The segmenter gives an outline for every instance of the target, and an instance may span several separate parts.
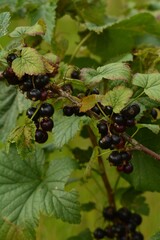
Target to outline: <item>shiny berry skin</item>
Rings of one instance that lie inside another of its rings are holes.
[[[110,147],[112,143],[112,138],[108,135],[105,136],[99,140],[99,145],[102,149],[106,149],[110,148]]]
[[[30,100],[35,101],[40,100],[41,94],[40,90],[36,89],[34,89],[30,90],[28,93],[27,91],[27,96]]]
[[[32,119],[34,121],[38,120],[39,116],[39,112],[38,111],[35,115],[34,114],[35,113],[37,109],[38,108],[32,107],[28,109],[26,113],[26,115],[29,117],[27,118],[32,118]],[[33,118],[32,117],[33,115],[34,115],[34,117]]]
[[[107,226],[105,229],[105,236],[111,239],[113,239],[115,234],[114,233],[112,226]]]
[[[120,223],[117,223],[113,225],[113,227],[114,233],[120,237],[120,236],[124,236],[126,231],[125,232],[125,228],[124,224]]]
[[[103,217],[107,220],[113,220],[115,217],[116,211],[114,207],[108,206],[109,207],[105,207],[103,210]]]
[[[80,73],[80,71],[78,70],[74,70],[71,74],[71,78],[75,79],[79,79]]]
[[[121,133],[125,131],[126,130],[126,126],[124,125],[120,125],[116,123],[114,123],[113,128],[114,126],[114,130],[118,133]]]
[[[49,103],[43,103],[41,106],[39,111],[40,111],[41,118],[42,117],[51,117],[54,113],[54,107]]]
[[[7,59],[7,63],[9,64],[10,67],[11,65],[14,59],[15,60],[18,56],[14,53],[12,53],[8,55],[6,61]]]
[[[120,142],[114,146],[118,149],[120,149],[124,148],[125,144],[125,140],[121,135],[120,138]]]
[[[123,115],[124,116],[128,119],[132,119],[137,115],[140,113],[140,108],[138,104],[135,104],[131,105],[124,109],[123,108],[121,112]]]
[[[106,115],[110,116],[112,114],[113,110],[114,109],[110,106],[105,106],[103,110]]]
[[[91,94],[97,94],[98,95],[99,94],[99,90],[97,88],[93,88],[95,89],[92,89]]]
[[[118,166],[117,167],[117,171],[119,172],[123,172],[124,166],[125,165],[120,165]]]
[[[112,152],[109,156],[109,162],[113,164],[115,166],[121,165],[122,164],[122,160],[121,155],[118,151],[112,151]]]
[[[45,90],[41,90],[41,95],[40,99],[41,101],[45,101],[47,98],[48,94],[47,90],[43,89]]]
[[[139,232],[134,232],[132,235],[132,240],[144,240],[144,236]]]
[[[115,145],[120,143],[121,139],[121,137],[117,135],[113,134],[112,133],[111,139],[112,137],[112,143],[115,144]]]
[[[96,240],[97,239],[103,239],[105,236],[105,231],[103,229],[99,228],[97,228],[94,232],[93,234]]]
[[[132,213],[131,217],[130,222],[136,224],[136,226],[139,226],[142,222],[142,218],[139,214],[135,213]]]
[[[48,118],[43,118],[45,119],[42,119],[40,123],[42,130],[47,131],[51,131],[53,129],[54,125],[54,123],[52,119]]]
[[[100,115],[101,112],[98,106],[96,105],[92,108],[90,109],[98,115]]]
[[[74,113],[74,108],[70,106],[65,106],[63,109],[63,114],[66,116],[72,116]]]
[[[114,114],[113,117],[113,121],[119,125],[124,125],[125,124],[125,120],[122,114]]]
[[[47,132],[40,129],[37,129],[35,133],[35,141],[39,143],[43,143],[47,141],[48,137],[48,136]]]
[[[123,207],[121,208],[117,211],[117,217],[122,221],[127,223],[128,222],[129,222],[131,216],[131,212],[127,209],[129,208]]]
[[[132,155],[131,154],[131,153],[126,151],[122,151],[120,152],[122,159],[127,161],[131,160]]]
[[[74,106],[73,109],[74,114],[77,116],[83,116],[87,113],[83,112],[80,112],[80,108],[78,106]]]
[[[125,124],[126,124],[127,127],[131,127],[135,126],[136,122],[135,119],[127,119]]]
[[[40,89],[44,88],[49,82],[50,80],[48,76],[46,75],[38,75],[34,80],[35,88]]]
[[[157,111],[155,110],[157,109],[152,108],[151,113],[151,117],[152,115],[153,119],[156,119],[158,115]]]
[[[133,172],[133,166],[131,162],[129,162],[124,166],[123,171],[124,173],[129,174]]]
[[[108,131],[108,127],[106,123],[105,122],[101,122],[97,124],[97,128],[98,128],[100,134],[103,136],[107,135]]]
[[[26,76],[22,77],[22,78],[20,82],[20,89],[23,91],[29,91],[33,89],[32,77],[30,76]]]
[[[20,82],[18,78],[13,71],[12,68],[8,67],[2,74],[3,76],[7,81],[10,85],[18,85]]]

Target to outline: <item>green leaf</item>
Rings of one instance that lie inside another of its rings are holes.
[[[121,63],[111,63],[104,66],[100,67],[97,68],[97,70],[89,69],[82,69],[82,73],[81,74],[84,79],[85,84],[88,85],[92,85],[96,84],[100,82],[104,79],[115,80],[122,80],[126,81],[129,80],[130,76],[130,69],[127,64]]]
[[[85,111],[92,109],[90,108],[94,107],[95,104],[100,101],[102,97],[101,95],[93,94],[82,98],[80,110],[82,112],[87,112]]]
[[[158,73],[153,73],[151,74],[136,74],[133,79],[133,84],[135,85],[143,88],[146,95],[148,95],[151,99],[155,100],[160,101],[160,74]]]
[[[157,233],[153,236],[149,239],[151,240],[160,240],[160,232]]]
[[[56,148],[60,148],[65,144],[69,142],[77,133],[79,130],[80,132],[81,127],[89,121],[89,118],[84,116],[83,117],[73,116],[69,117],[65,116],[61,116],[61,114],[57,114],[57,117],[55,114],[54,121],[55,125],[53,133],[54,141],[54,145]]]
[[[42,4],[34,11],[33,11],[31,15],[34,17],[34,21],[37,20],[41,18],[43,19],[46,25],[46,32],[44,38],[45,41],[49,43],[51,43],[51,42],[53,35],[55,26],[56,18],[56,11],[57,3],[55,2],[48,2],[43,4]]]
[[[149,207],[147,203],[145,202],[146,200],[144,196],[142,196],[143,193],[139,191],[137,191],[132,187],[130,187],[126,189],[121,198],[121,203],[123,206],[127,206],[130,210],[131,209],[140,214],[147,215],[149,215]]]
[[[81,206],[81,210],[86,212],[90,212],[92,210],[96,209],[96,205],[95,202],[90,202],[86,203],[83,203]]]
[[[81,232],[76,236],[71,237],[66,240],[85,240],[83,239],[88,240],[93,240],[92,235],[89,229],[87,229]]]
[[[66,184],[69,176],[73,170],[75,166],[74,162],[70,158],[66,157],[54,160],[49,163],[48,169],[46,169],[44,155],[42,150],[38,150],[29,158],[22,160],[17,154],[16,149],[12,147],[10,153],[0,152],[0,192],[1,198],[0,211],[0,215],[3,221],[0,221],[0,234],[2,231],[4,226],[4,222],[10,223],[6,230],[4,239],[14,239],[8,237],[13,225],[22,230],[24,229],[33,231],[38,224],[40,213],[50,216],[54,216],[70,223],[79,223],[80,219],[80,207],[77,198],[77,193],[74,189],[68,192],[64,190]]]
[[[21,52],[21,56],[16,58],[12,63],[12,66],[13,70],[18,77],[20,78],[25,74],[32,75],[36,75],[45,73],[45,70],[43,62],[41,55],[34,49],[29,47],[24,47]]]
[[[116,113],[120,112],[120,111],[128,102],[133,93],[134,92],[130,89],[123,86],[117,86],[119,87],[115,87],[114,89],[107,92],[102,99],[101,103],[104,105],[112,106],[113,107],[113,111]]]
[[[20,127],[16,127],[10,134],[8,138],[8,149],[11,143],[16,143],[17,150],[18,152],[22,157],[23,158],[27,158],[25,157],[29,155],[27,154],[32,154],[32,153],[35,149],[34,150],[35,136],[35,132],[36,128],[34,123],[32,121],[28,121],[28,123],[26,122],[25,126]]]
[[[141,191],[155,191],[160,192],[160,184],[159,186],[160,178],[159,170],[160,168],[160,161],[159,161],[144,153],[140,151],[134,151],[132,160],[131,160],[133,164],[134,170],[131,174],[127,175],[128,174],[122,174],[122,175],[136,190]],[[159,154],[160,154],[160,150],[159,146],[160,138],[160,134],[156,134],[156,135],[149,130],[145,128],[142,128],[136,135],[135,137],[140,143]]]
[[[158,134],[160,130],[160,126],[155,124],[148,124],[138,123],[140,124],[136,124],[136,127],[140,129],[143,128],[147,128],[153,132],[153,133]]]
[[[24,98],[26,97],[21,93],[19,92],[18,94],[16,88],[12,86],[7,86],[4,82],[0,82],[0,127],[0,139],[4,142],[7,138],[10,132],[15,128],[18,115],[20,114],[30,106],[30,102]]]
[[[1,37],[7,34],[7,29],[9,25],[10,20],[10,16],[11,17],[9,12],[2,12],[4,13],[0,13],[0,37]]]
[[[44,24],[43,20],[39,20],[35,25],[31,26],[17,27],[9,34],[11,38],[12,37],[16,38],[19,37],[24,37],[26,35],[33,36],[40,35],[44,35],[45,33],[45,22]]]
[[[91,157],[88,163],[87,163],[84,175],[87,177],[90,177],[91,176],[91,172],[94,164],[97,162],[98,162],[99,149],[97,145],[96,147],[94,147]]]

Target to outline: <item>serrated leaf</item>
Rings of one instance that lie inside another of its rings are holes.
[[[160,126],[155,124],[147,124],[139,123],[135,126],[140,129],[141,128],[147,128],[153,132],[153,133],[158,134],[160,130]]]
[[[25,157],[29,155],[27,154],[32,154],[32,153],[35,149],[34,150],[35,136],[35,128],[36,130],[35,124],[31,121],[30,121],[24,126],[15,128],[10,134],[8,138],[8,149],[11,143],[16,143],[17,150],[18,152],[22,157],[23,158],[27,158]]]
[[[100,101],[102,97],[101,95],[93,94],[82,98],[80,110],[82,112],[87,112],[85,111],[92,109],[90,108],[94,107],[95,104]]]
[[[76,236],[71,237],[66,240],[93,240],[92,235],[92,234],[89,229],[87,229],[81,232]]]
[[[7,34],[7,29],[9,25],[10,19],[11,17],[9,12],[4,12],[0,13],[0,37],[1,37]]]
[[[69,117],[65,116],[61,116],[60,114],[56,114],[58,115],[54,117],[54,121],[55,125],[53,133],[54,141],[54,145],[56,148],[60,148],[65,144],[69,142],[77,133],[85,123],[89,121],[89,118],[84,116],[83,117],[73,116]]]
[[[45,24],[41,18],[39,21],[32,26],[17,27],[9,34],[11,38],[12,37],[16,38],[19,37],[24,37],[25,35],[34,36],[39,35],[43,35],[45,34],[45,30],[46,30]]]
[[[132,90],[123,86],[119,86],[114,88],[113,89],[113,90],[108,91],[104,96],[102,99],[101,103],[104,105],[112,106],[113,107],[113,111],[116,113],[120,112],[121,109],[124,108],[124,107],[130,98],[132,96],[133,92]]]
[[[97,70],[89,69],[82,69],[81,72],[82,78],[84,79],[84,83],[87,85],[93,85],[98,83],[104,79],[115,80],[121,80],[128,81],[130,78],[130,73],[131,75],[130,69],[127,64],[121,63],[111,63],[104,66],[100,67],[97,68]]]
[[[139,74],[139,73],[135,75],[133,79],[133,84],[135,85],[143,88],[146,95],[148,95],[148,97],[154,100],[160,101],[160,74],[156,73],[148,74]]]
[[[22,161],[17,153],[15,148],[12,147],[10,153],[0,152],[0,197],[1,195],[0,214],[1,218],[6,222],[11,224],[6,226],[6,230],[3,233],[5,237],[3,239],[9,235],[13,225],[21,229],[22,233],[24,228],[26,229],[34,231],[39,222],[40,213],[50,216],[54,216],[70,223],[79,223],[80,219],[80,207],[77,198],[77,193],[74,189],[69,192],[65,191],[64,188],[69,176],[75,167],[74,162],[69,158],[65,157],[51,161],[47,169],[46,170],[44,154],[42,150],[37,150],[32,156]],[[4,221],[0,221],[0,233],[4,226]],[[13,235],[17,234],[13,231]]]
[[[12,86],[7,86],[4,82],[0,82],[0,127],[0,139],[4,142],[7,138],[10,132],[15,128],[18,115],[20,114],[30,106],[30,102],[26,100],[24,95],[21,93],[19,92],[18,94],[16,88]]]
[[[160,240],[160,232],[157,233],[150,238],[150,240]]]
[[[137,191],[132,187],[130,187],[126,189],[121,198],[121,203],[123,206],[127,206],[128,208],[133,210],[137,213],[145,215],[149,215],[149,207],[147,203],[145,202],[146,200],[144,196],[142,196],[143,193],[139,191]]]
[[[159,161],[144,153],[140,151],[133,151],[133,156],[132,161],[131,159],[134,168],[133,172],[129,175],[125,174],[122,175],[126,180],[130,182],[130,183],[136,190],[141,191],[155,191],[160,192],[160,184],[159,186],[160,178],[159,170],[160,168],[160,161]],[[152,133],[149,129],[143,128],[136,134],[136,138],[140,143],[159,154],[160,154],[160,150],[159,146],[160,138],[160,134],[156,134]]]
[[[29,47],[24,47],[21,52],[21,56],[16,58],[12,63],[12,66],[13,70],[18,77],[21,78],[24,74],[33,75],[43,74],[45,73],[45,69],[41,55],[34,49]]]
[[[42,18],[44,21],[46,25],[46,32],[44,36],[44,40],[50,44],[53,36],[55,26],[56,16],[56,10],[57,4],[54,0],[54,2],[47,2],[43,4],[39,5],[39,6],[36,10],[32,12],[33,17],[34,15],[34,20],[37,19]]]

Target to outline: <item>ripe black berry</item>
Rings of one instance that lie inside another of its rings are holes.
[[[123,171],[124,173],[129,174],[132,172],[133,172],[133,166],[131,162],[126,162],[128,163],[124,166]]]
[[[14,53],[12,53],[8,55],[7,58],[7,62],[9,65],[10,67],[11,65],[14,59],[15,60],[17,57],[18,56]]]
[[[105,236],[105,231],[103,229],[99,228],[97,228],[94,232],[93,234],[96,239],[103,239]]]
[[[121,135],[120,138],[120,142],[114,146],[118,149],[120,149],[124,148],[125,144],[125,140]]]
[[[117,223],[113,225],[113,229],[115,234],[119,236],[123,236],[125,233],[125,228],[124,224],[121,223]]]
[[[113,239],[115,234],[114,233],[112,226],[107,226],[105,229],[105,236],[111,239]]]
[[[40,123],[41,127],[44,131],[51,131],[54,126],[53,120],[49,118],[43,118]]]
[[[49,103],[43,103],[40,108],[40,115],[43,117],[51,117],[53,115],[54,111],[54,110],[53,106]]]
[[[124,125],[125,123],[125,122],[124,118],[122,114],[114,114],[113,119],[113,121],[119,125]]]
[[[95,89],[92,89],[91,94],[97,94],[98,95],[99,94],[99,90],[97,88],[93,88]]]
[[[66,116],[72,116],[74,113],[74,108],[70,106],[65,106],[63,109],[63,114]]]
[[[102,149],[106,149],[110,148],[110,147],[112,143],[112,138],[108,135],[105,136],[99,140],[99,145]]]
[[[125,223],[129,222],[130,216],[131,218],[131,212],[125,207],[120,208],[117,212],[117,217],[122,221],[127,222]]]
[[[113,136],[111,136],[113,144],[115,144],[115,145],[120,143],[121,139],[121,137],[117,135],[113,134],[111,135]]]
[[[124,125],[120,125],[116,123],[114,123],[113,128],[114,126],[114,130],[118,133],[121,133],[125,131],[126,130],[126,126]]]
[[[110,116],[112,114],[113,110],[114,109],[110,106],[105,106],[103,110],[105,114]]]
[[[99,115],[100,115],[101,112],[98,106],[96,105],[92,108],[91,109],[92,111]]]
[[[108,131],[108,127],[106,123],[105,122],[101,122],[97,124],[97,128],[98,128],[100,134],[103,136],[107,135]]]
[[[114,207],[108,206],[109,207],[105,207],[103,210],[103,217],[107,220],[112,220],[116,217],[115,216],[116,211]]]
[[[139,232],[134,232],[132,235],[132,240],[144,240],[144,239],[143,235]]]
[[[47,132],[39,129],[37,129],[35,133],[35,141],[39,143],[43,143],[47,141],[48,137],[48,136]]]
[[[50,80],[48,76],[46,75],[39,75],[35,78],[34,82],[35,86],[37,89],[41,89],[46,86],[49,82]]]
[[[20,82],[18,78],[13,71],[12,68],[8,67],[2,74],[3,76],[7,81],[10,85],[18,85]]]
[[[132,213],[131,217],[130,222],[136,224],[136,226],[140,225],[142,222],[142,218],[139,214],[135,213]]]
[[[28,118],[32,118],[32,120],[34,121],[38,120],[39,116],[39,111],[37,111],[36,113],[37,108],[33,107],[32,107],[28,109],[26,113],[26,116],[27,114]],[[36,112],[35,116],[34,114]],[[32,117],[34,115],[33,119]]]
[[[77,116],[83,116],[87,113],[83,112],[80,112],[80,108],[78,106],[74,106],[73,109],[74,114]]]
[[[112,151],[112,152],[109,156],[109,162],[113,164],[115,166],[121,165],[122,164],[122,160],[121,155],[118,151]]]
[[[33,101],[36,101],[40,99],[41,95],[41,94],[40,90],[36,89],[33,89],[28,92],[27,93],[27,97]]]
[[[135,123],[135,119],[127,119],[126,121],[126,125],[127,127],[131,127],[135,126],[136,122]]]
[[[29,91],[33,89],[32,76],[26,75],[23,77],[22,78],[20,82],[20,89],[23,91]]]
[[[156,119],[158,114],[156,110],[157,109],[152,108],[151,112],[151,116],[155,119]]]
[[[130,152],[125,151],[121,151],[120,153],[123,160],[129,161],[131,158],[132,157]]]
[[[121,113],[124,115],[122,116],[124,116],[128,119],[132,119],[137,115],[139,114],[140,110],[140,108],[138,104],[134,104],[126,108],[122,109]]]

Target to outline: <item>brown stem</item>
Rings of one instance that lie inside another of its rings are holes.
[[[132,137],[125,133],[123,133],[123,137],[129,142],[131,143],[134,148],[132,149],[136,150],[141,151],[149,155],[157,160],[159,160],[160,162],[160,155],[156,153],[150,149],[139,143],[137,140],[133,139],[132,138]]]
[[[100,156],[98,156],[98,161],[101,175],[105,188],[106,189],[109,203],[109,205],[115,207],[115,204],[114,193],[109,181],[106,170],[105,169],[104,163],[102,157]],[[96,147],[97,145],[97,141],[95,136],[91,128],[88,125],[88,130],[91,141],[93,146]]]

